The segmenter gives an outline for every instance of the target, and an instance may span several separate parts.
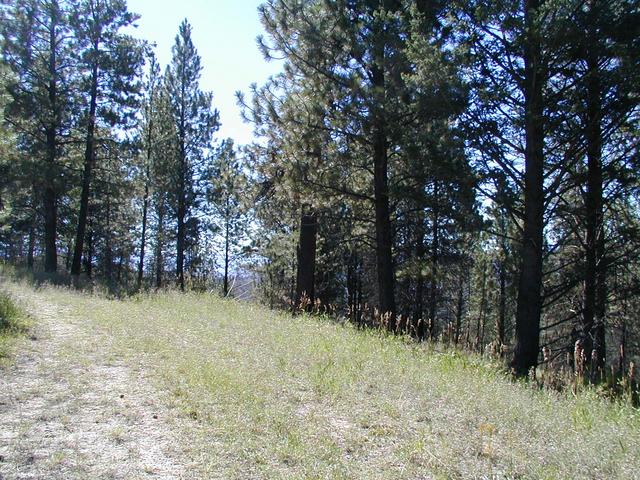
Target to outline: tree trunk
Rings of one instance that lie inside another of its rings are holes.
[[[180,199],[179,201],[177,229],[177,239],[176,246],[177,250],[176,261],[176,272],[177,284],[183,292],[185,290],[184,271],[184,260],[185,238],[185,227],[184,200]]]
[[[605,339],[606,277],[604,228],[603,215],[602,135],[601,129],[602,111],[602,94],[598,56],[591,49],[587,53],[586,63],[588,68],[586,86],[587,105],[586,120],[587,162],[587,184],[585,205],[586,209],[586,233],[584,306],[582,332],[584,349],[590,359],[594,349],[598,358],[597,364],[591,367],[603,367],[605,363],[606,351]],[[588,49],[598,40],[595,32],[590,32]],[[593,11],[595,1],[591,2],[592,16],[596,17],[597,13]],[[595,28],[595,20],[590,23]]]
[[[56,246],[57,234],[57,197],[55,189],[51,186],[47,185],[44,192],[43,198],[45,222],[44,227],[45,253],[45,272],[54,273],[57,271],[57,250]]]
[[[517,376],[526,376],[529,370],[537,366],[539,351],[540,322],[542,307],[542,270],[544,215],[544,153],[543,92],[544,76],[540,38],[535,25],[535,17],[542,0],[525,0],[526,37],[524,47],[525,74],[524,78],[525,150],[524,201],[525,205],[523,236],[521,250],[521,261],[516,320],[516,341],[512,366]]]
[[[503,259],[499,261],[498,271],[499,281],[499,310],[496,323],[496,327],[497,339],[499,351],[503,351],[501,347],[506,344],[506,305],[507,301],[506,294],[506,287],[507,279],[505,261]]]
[[[105,251],[105,276],[108,281],[111,282],[113,278],[113,254],[111,233],[111,207],[109,197],[107,197],[106,208],[106,220]]]
[[[380,103],[372,114],[373,126],[372,130],[373,134],[374,191],[376,249],[379,313],[383,315],[388,315],[388,325],[389,330],[395,330],[396,322],[395,315],[396,311],[394,290],[395,286],[392,250],[392,227],[390,217],[390,208],[388,178],[388,150],[387,129],[384,108],[385,79],[383,70],[385,53],[384,39],[378,39],[374,48],[374,63],[371,70],[373,88],[377,90],[381,96]],[[378,32],[378,36],[382,36],[382,32]]]
[[[45,272],[52,273],[57,272],[57,250],[56,246],[57,232],[57,193],[56,184],[57,170],[56,166],[57,154],[57,131],[60,121],[58,109],[57,60],[57,20],[51,17],[51,23],[49,27],[49,69],[48,74],[50,79],[48,89],[49,104],[52,115],[51,123],[47,126],[46,137],[47,165],[46,177],[43,195],[44,225]]]
[[[149,163],[151,154],[149,147],[147,156],[146,177],[145,182],[143,202],[142,223],[141,241],[137,277],[137,288],[141,289],[144,271],[144,265],[146,241],[147,222],[149,199],[149,181],[150,171]]]
[[[416,260],[418,263],[418,269],[416,277],[415,304],[413,323],[416,327],[416,338],[421,341],[425,339],[426,335],[426,331],[424,319],[424,285],[425,281],[422,269],[425,252],[424,211],[420,209],[417,220],[416,231]]]
[[[295,308],[299,309],[304,298],[308,303],[306,308],[309,312],[313,307],[315,299],[315,284],[314,286],[315,272],[316,250],[318,222],[315,213],[302,213],[300,225],[299,244],[297,250],[297,268],[295,298]]]
[[[438,300],[437,296],[438,284],[437,278],[438,274],[439,252],[440,248],[439,213],[439,187],[437,179],[434,183],[434,195],[433,218],[432,234],[431,257],[431,281],[430,285],[429,314],[428,324],[429,330],[429,338],[435,339],[436,329],[437,304]]]
[[[92,74],[90,100],[84,158],[84,166],[80,204],[73,259],[71,269],[71,273],[74,277],[80,275],[82,254],[84,249],[83,241],[84,243],[88,211],[92,172],[95,164],[95,138],[96,116],[98,85],[98,66],[96,62],[92,67]],[[98,51],[97,41],[94,45],[94,51]]]
[[[29,270],[33,270],[34,264],[35,237],[35,229],[33,220],[29,228],[28,248],[27,257],[27,267]]]
[[[457,302],[456,311],[456,320],[454,336],[454,342],[456,346],[459,344],[460,336],[462,325],[462,321],[464,305],[464,286],[465,280],[461,271]]]
[[[160,199],[158,205],[157,209],[158,223],[156,239],[155,258],[156,273],[156,288],[162,288],[163,270],[163,264],[164,260],[163,258],[164,236],[164,199]]]
[[[225,243],[224,266],[223,293],[224,297],[227,297],[229,293],[229,284],[228,280],[229,262],[230,237],[229,239],[230,231],[229,225],[230,223],[228,216],[225,221]]]
[[[84,257],[85,268],[85,272],[88,278],[92,278],[93,270],[94,241],[94,234],[92,226],[89,220],[88,231],[86,237],[86,251]]]

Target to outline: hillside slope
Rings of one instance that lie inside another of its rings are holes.
[[[15,367],[3,372],[0,406],[0,478],[35,478],[49,467],[49,478],[121,478],[170,478],[305,479],[558,478],[640,478],[640,416],[636,410],[583,396],[573,400],[512,383],[484,361],[454,353],[436,353],[399,339],[337,325],[326,320],[282,315],[256,306],[239,304],[206,295],[168,293],[118,301],[51,288],[38,289],[6,282],[0,286],[21,302],[52,340],[30,342],[31,353],[17,358]],[[23,383],[35,365],[41,380],[68,386],[49,390]],[[76,442],[62,442],[56,452],[48,452],[46,443],[57,443],[54,437],[68,431]],[[79,413],[90,409],[96,417],[92,425]]]

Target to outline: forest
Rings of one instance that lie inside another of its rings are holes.
[[[213,93],[200,89],[203,62],[215,64],[215,59],[200,57],[187,19],[178,25],[169,65],[159,65],[152,44],[136,38],[132,25],[145,20],[127,9],[126,0],[4,0],[1,5],[0,105],[3,111],[0,138],[0,253],[5,262],[81,288],[100,283],[118,295],[162,289],[192,290],[261,302],[272,308],[322,314],[366,328],[381,328],[425,342],[440,342],[500,359],[518,376],[532,376],[541,365],[596,383],[632,377],[640,355],[640,149],[640,2],[629,0],[266,0],[258,10],[265,33],[256,41],[265,58],[282,61],[282,72],[236,96],[239,110],[254,129],[255,142],[243,146],[216,134],[221,120]]]

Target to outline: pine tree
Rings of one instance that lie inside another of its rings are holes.
[[[212,94],[203,92],[199,89],[199,80],[202,68],[199,56],[191,39],[191,26],[185,19],[181,24],[172,50],[173,54],[172,60],[166,71],[165,78],[165,85],[171,105],[177,138],[178,152],[177,169],[174,174],[175,184],[175,212],[177,223],[176,268],[177,283],[183,291],[185,286],[184,269],[188,226],[194,223],[193,210],[200,195],[199,187],[196,183],[199,177],[206,149],[210,147],[213,135],[219,124],[217,110],[212,109]]]
[[[57,237],[58,231],[58,209],[60,197],[68,187],[63,177],[64,152],[69,140],[72,116],[72,90],[73,78],[69,29],[67,18],[67,3],[56,0],[18,0],[10,11],[3,28],[3,57],[13,74],[15,81],[9,88],[11,98],[5,117],[16,131],[20,148],[37,158],[34,181],[34,191],[38,193],[44,219],[44,234],[45,272],[55,272],[58,267]]]
[[[96,136],[96,129],[101,127],[106,128],[117,125],[119,129],[123,130],[130,126],[133,114],[138,104],[139,80],[140,70],[143,60],[143,49],[141,43],[130,36],[122,33],[121,30],[133,24],[137,17],[127,11],[125,0],[76,0],[73,4],[72,24],[74,29],[76,54],[78,55],[77,66],[82,72],[83,101],[86,102],[86,109],[82,116],[82,123],[86,131],[85,138],[84,168],[83,172],[80,205],[71,273],[76,276],[80,274],[87,219],[89,208],[89,199],[93,172],[96,162],[96,143],[100,141]]]
[[[213,209],[214,221],[217,227],[217,231],[222,236],[223,250],[223,285],[222,292],[225,297],[230,294],[229,276],[232,262],[240,247],[240,240],[247,237],[248,219],[247,215],[250,203],[250,192],[248,180],[234,148],[233,140],[227,138],[222,143],[217,153],[213,168],[208,198]]]

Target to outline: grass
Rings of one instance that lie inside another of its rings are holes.
[[[637,478],[640,464],[640,413],[625,403],[610,403],[587,391],[577,397],[537,390],[508,378],[500,369],[483,359],[454,351],[441,351],[373,331],[361,331],[323,319],[300,316],[294,318],[253,305],[197,294],[169,293],[139,296],[125,300],[111,300],[44,286],[37,293],[66,310],[105,342],[113,355],[125,359],[129,365],[145,369],[158,388],[170,392],[170,400],[182,413],[190,442],[188,450],[195,466],[194,477],[289,479],[363,479],[478,478],[519,479]]]
[[[29,323],[26,316],[9,295],[4,292],[0,291],[0,367],[5,367],[11,364],[14,352],[20,339],[28,332]]]

